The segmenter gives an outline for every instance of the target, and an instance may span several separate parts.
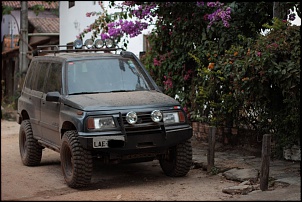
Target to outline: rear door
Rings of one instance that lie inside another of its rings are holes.
[[[47,75],[48,67],[49,67],[49,63],[44,61],[37,61],[34,65],[33,70],[34,72],[32,73],[31,82],[32,89],[28,98],[30,100],[31,106],[26,107],[29,109],[30,119],[34,136],[39,139],[42,137],[42,132],[40,124],[41,116],[41,100],[43,96],[43,90],[45,78],[45,75]]]

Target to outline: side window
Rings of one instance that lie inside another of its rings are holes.
[[[47,77],[47,71],[49,67],[49,62],[39,62],[38,65],[39,73],[37,79],[37,81],[34,81],[33,86],[33,90],[42,91],[43,91],[44,82]]]
[[[31,63],[27,73],[26,78],[24,85],[25,88],[27,88],[31,89],[32,87],[33,75],[34,77],[33,72],[37,73],[37,67],[36,69],[37,63],[36,61],[35,61]]]
[[[49,69],[48,77],[45,85],[44,92],[48,92],[57,91],[61,93],[62,81],[62,64],[60,63],[51,63]]]

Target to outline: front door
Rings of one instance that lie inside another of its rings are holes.
[[[53,92],[58,91],[61,95],[62,91],[62,64],[58,62],[51,62],[50,67],[46,81],[45,85],[44,90],[43,96],[41,100],[41,125],[43,129],[43,139],[57,147],[61,146],[60,145],[60,123],[59,119],[60,107],[60,102],[56,102],[46,101],[46,94],[49,92]]]

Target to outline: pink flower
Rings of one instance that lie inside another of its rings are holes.
[[[261,57],[259,56],[261,56],[261,52],[259,50],[257,53],[257,56]]]
[[[183,108],[186,113],[188,113],[188,110],[186,106],[183,107]]]
[[[161,62],[155,58],[154,57],[153,62],[154,66],[160,66],[161,64]]]
[[[184,77],[184,80],[187,81],[190,77],[189,73],[188,75],[187,73]]]
[[[167,90],[171,88],[173,88],[173,82],[171,78],[166,79],[168,78],[165,76],[163,77],[167,80],[163,82],[165,86],[166,91]]]

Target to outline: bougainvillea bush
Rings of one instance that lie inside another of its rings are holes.
[[[256,131],[260,134],[272,134],[274,140],[277,144],[276,151],[276,156],[281,156],[282,148],[295,144],[300,144],[300,75],[301,71],[300,62],[301,58],[300,33],[300,26],[289,26],[288,22],[274,18],[272,26],[266,26],[271,30],[265,35],[259,35],[257,39],[246,38],[240,35],[241,45],[233,46],[223,54],[212,59],[208,66],[204,66],[198,59],[198,55],[192,55],[199,65],[199,71],[198,76],[202,81],[199,86],[196,101],[199,106],[192,115],[197,119],[217,125],[222,125],[231,120],[231,125],[239,127],[247,127]]]

